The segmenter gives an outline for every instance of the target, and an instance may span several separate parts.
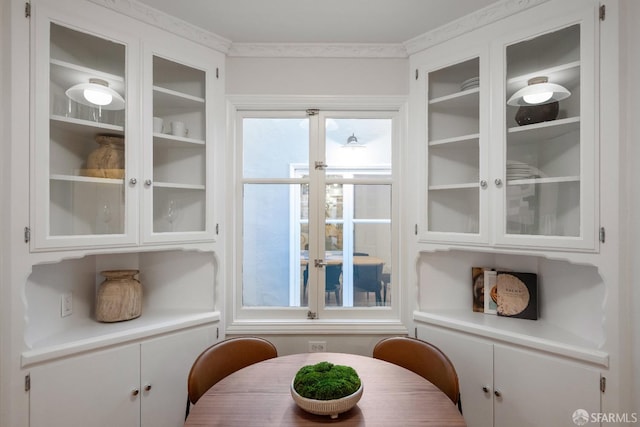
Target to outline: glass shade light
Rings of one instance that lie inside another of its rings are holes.
[[[560,85],[552,83],[548,83],[548,77],[536,77],[528,80],[528,85],[514,93],[507,102],[508,105],[516,106],[541,105],[562,100],[567,98],[572,94],[567,89]]]
[[[349,136],[346,142],[343,146],[343,148],[365,148],[364,144],[359,143],[357,138],[354,133],[353,135]]]
[[[95,107],[99,107],[105,110],[123,110],[125,102],[119,93],[109,87],[108,82],[100,79],[91,78],[88,83],[82,83],[74,85],[66,91],[66,95],[71,99],[81,104]]]

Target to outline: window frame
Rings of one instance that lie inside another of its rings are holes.
[[[406,126],[406,97],[352,97],[315,98],[311,97],[278,97],[228,96],[228,127],[231,131],[228,140],[228,164],[227,178],[233,191],[228,199],[227,217],[232,231],[227,241],[226,276],[232,280],[225,280],[226,322],[227,333],[282,333],[289,334],[315,332],[352,333],[356,330],[360,333],[407,333],[406,326],[402,323],[405,290],[391,286],[391,305],[384,307],[352,307],[329,310],[318,310],[320,315],[315,318],[308,318],[309,307],[246,307],[242,306],[243,212],[243,188],[246,182],[243,176],[242,126],[244,118],[298,118],[307,117],[306,110],[312,106],[320,111],[316,119],[309,121],[310,136],[315,132],[318,136],[318,144],[310,144],[309,163],[310,168],[324,149],[325,137],[321,117],[341,118],[388,118],[392,120],[392,178],[385,183],[391,186],[391,247],[392,283],[401,283],[400,230],[401,225],[400,200],[401,195],[399,190],[401,149],[405,144]],[[310,229],[310,240],[318,241],[318,235]],[[274,183],[278,179],[268,179],[268,183]],[[310,269],[310,278],[317,273]],[[306,181],[301,178],[294,183]],[[324,186],[324,182],[314,184]],[[260,181],[251,178],[251,182]]]

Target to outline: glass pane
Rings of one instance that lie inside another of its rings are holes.
[[[206,227],[206,112],[205,97],[206,72],[158,57],[153,56],[153,232],[191,232],[204,231]]]
[[[428,131],[428,197],[427,216],[428,230],[434,232],[479,233],[479,213],[480,139],[480,62],[478,57],[431,72],[428,76],[428,105],[427,109]]]
[[[243,245],[243,306],[261,306],[278,307],[299,306],[301,301],[306,300],[306,290],[308,254],[301,246],[308,237],[308,224],[296,230],[297,223],[295,213],[290,207],[291,200],[295,200],[299,196],[301,185],[285,184],[244,184]]]
[[[244,118],[243,123],[243,177],[248,178],[291,178],[293,167],[308,169],[309,155],[309,123],[307,118]]]
[[[354,227],[353,278],[354,299],[353,306],[371,306],[390,305],[390,293],[388,288],[391,272],[391,227],[389,223],[376,224],[372,223],[356,223]]]
[[[580,25],[572,26],[509,46],[506,50],[507,72],[506,90],[507,100],[506,118],[507,136],[505,175],[507,182],[505,206],[507,219],[505,232],[509,234],[564,236],[580,236],[581,177],[580,162],[581,158],[580,133]],[[524,91],[537,92],[545,98],[533,99]],[[547,83],[555,85],[552,91],[548,91]]]
[[[52,23],[50,27],[49,96],[50,103],[49,128],[49,230],[53,236],[108,234],[123,234],[125,225],[124,181],[126,160],[125,153],[124,123],[126,103],[124,98],[126,46],[99,37],[66,28]]]
[[[507,233],[512,234],[579,236],[580,230],[580,216],[579,203],[580,193],[579,182],[564,182],[560,183],[507,185]]]
[[[391,214],[391,185],[354,185],[354,218],[370,220],[381,219],[390,220]]]
[[[326,130],[326,162],[330,167],[339,166],[346,166],[353,167],[386,164],[391,164],[392,149],[392,119],[337,119],[331,118],[326,120],[325,126]]]

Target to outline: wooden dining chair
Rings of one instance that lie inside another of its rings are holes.
[[[462,413],[460,401],[460,391],[457,373],[451,361],[439,348],[427,342],[411,337],[389,337],[378,342],[374,348],[373,353],[373,358],[384,360],[406,368],[416,373],[431,382],[449,397],[458,407]]]
[[[261,361],[277,357],[277,349],[272,343],[265,339],[258,337],[236,337],[224,340],[210,346],[197,357],[192,366],[188,376],[188,396],[186,414],[188,416],[190,404],[195,404],[208,389],[227,376],[245,367]]]

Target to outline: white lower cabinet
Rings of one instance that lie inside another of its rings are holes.
[[[193,362],[199,353],[214,341],[215,335],[215,326],[206,326],[126,345],[88,353],[37,366],[31,369],[30,412],[30,427],[135,427],[181,427],[184,422],[187,394],[187,376]]]
[[[459,377],[463,415],[468,427],[506,427],[575,426],[572,416],[577,409],[584,409],[589,414],[601,412],[600,371],[590,366],[539,352],[496,343],[490,340],[431,326],[422,325],[417,328],[419,338],[432,343],[441,349],[453,362]]]

